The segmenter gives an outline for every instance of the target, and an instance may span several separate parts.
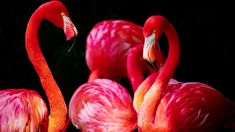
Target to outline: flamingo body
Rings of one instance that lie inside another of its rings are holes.
[[[117,83],[107,79],[98,79],[82,85],[76,90],[71,99],[69,105],[69,115],[73,124],[78,128],[85,132],[96,131],[116,131],[125,132],[134,130],[136,127],[136,123],[137,119],[136,114],[132,105],[132,101],[131,97],[127,91],[127,90]]]
[[[0,123],[1,123],[0,127],[0,131],[3,132],[9,131],[13,132],[19,132],[30,131],[34,132],[38,131],[47,130],[44,128],[47,128],[48,112],[47,107],[45,103],[42,99],[40,95],[36,92],[32,90],[22,89],[8,89],[6,90],[1,90],[0,93]]]
[[[228,116],[231,115],[231,107],[228,100],[219,92],[213,88],[205,84],[196,82],[189,82],[185,83],[179,82],[173,82],[175,83],[170,82],[166,90],[163,94],[160,102],[158,106],[156,111],[156,115],[155,119],[156,127],[163,128],[168,132],[178,132],[182,131],[187,132],[213,132],[219,129],[226,124],[228,120]]]
[[[122,20],[106,20],[101,22],[100,22],[95,25],[90,32],[87,38],[86,49],[86,61],[89,68],[91,72],[97,71],[96,72],[97,76],[94,78],[104,77],[102,78],[117,79],[127,76],[126,63],[127,56],[130,48],[131,48],[139,44],[143,44],[144,42],[142,27],[130,22]]]

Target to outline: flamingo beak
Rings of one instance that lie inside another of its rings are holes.
[[[155,45],[154,47],[155,43],[155,33],[152,33],[150,36],[146,37],[145,38],[143,53],[143,58],[149,62],[153,64],[156,60],[155,54],[154,50],[155,52]]]
[[[64,32],[66,36],[66,39],[67,41],[71,39],[72,38],[77,36],[78,32],[75,26],[72,22],[70,18],[63,13],[62,12],[62,16],[64,24]]]

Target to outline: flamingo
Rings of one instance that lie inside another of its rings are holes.
[[[138,88],[134,95],[133,104],[138,116],[138,120],[137,122],[139,130],[143,132],[209,132],[218,130],[226,125],[234,114],[234,103],[225,97],[218,91],[212,87],[206,84],[198,82],[188,82],[184,83],[171,79],[173,75],[179,60],[180,48],[178,35],[172,24],[164,17],[159,15],[149,17],[146,21],[143,28],[143,33],[145,40],[143,58],[150,62],[155,59],[152,54],[154,49],[153,47],[163,32],[168,39],[169,49],[168,56],[165,63],[159,73],[160,74],[155,73],[151,74]]]
[[[71,99],[69,105],[69,116],[72,122],[75,127],[80,129],[85,132],[98,131],[110,131],[125,132],[132,131],[137,128],[137,116],[135,111],[132,105],[132,99],[130,95],[126,89],[119,84],[114,81],[107,79],[96,79],[82,85],[76,90]]]
[[[143,43],[144,39],[142,33],[142,27],[131,22],[122,20],[105,20],[98,23],[93,27],[88,35],[86,45],[86,62],[91,72],[89,77],[88,82],[93,80],[97,78],[106,78],[114,80],[118,80],[122,77],[127,77],[126,62],[128,53],[131,48],[135,46]]]
[[[58,85],[54,79],[52,74],[44,57],[40,48],[38,40],[38,30],[40,26],[41,21],[46,20],[50,22],[59,28],[63,29],[65,33],[67,41],[77,35],[77,30],[72,22],[69,17],[68,11],[62,2],[58,1],[51,1],[43,4],[37,8],[30,18],[27,25],[25,40],[25,43],[28,56],[38,75],[40,79],[42,87],[45,92],[48,99],[49,104],[50,108],[50,112],[49,117],[47,107],[41,96],[35,91],[26,89],[25,88],[17,89],[12,88],[3,90],[0,91],[0,131],[4,132],[9,131],[17,131],[21,132],[26,131],[44,131],[57,132],[62,130],[65,124],[67,113],[67,108],[63,97]]]

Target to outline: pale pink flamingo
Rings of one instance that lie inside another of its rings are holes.
[[[41,83],[43,89],[46,94],[49,104],[49,117],[48,114],[48,110],[45,103],[40,95],[35,91],[30,90],[26,89],[6,89],[0,91],[0,132],[10,132],[15,131],[19,132],[28,131],[33,132],[38,131],[42,131],[57,132],[62,130],[65,124],[67,113],[67,108],[63,97],[59,87],[54,79],[52,74],[42,53],[38,40],[38,32],[40,24],[43,20],[47,20],[59,28],[64,30],[67,40],[68,40],[77,35],[77,30],[68,15],[69,15],[67,10],[65,6],[61,2],[57,1],[51,1],[43,4],[39,7],[36,10],[31,16],[27,26],[25,40],[26,48],[28,56],[38,75],[40,79]]]
[[[71,99],[69,105],[69,116],[74,126],[84,132],[100,131],[105,132],[103,131],[122,132],[127,132],[132,131],[137,128],[137,116],[132,104],[132,99],[130,95],[126,89],[117,83],[113,81],[106,79],[96,79],[82,85],[76,90]]]
[[[218,91],[210,86],[199,82],[189,82],[185,83],[176,81],[171,79],[173,75],[179,60],[180,48],[178,35],[173,26],[167,19],[161,16],[151,16],[144,24],[143,32],[146,42],[145,40],[143,55],[145,59],[149,61],[154,60],[154,55],[151,55],[150,51],[155,49],[153,47],[163,32],[166,36],[168,38],[169,48],[168,56],[165,63],[159,73],[159,75],[153,74],[146,79],[138,88],[134,96],[134,107],[138,115],[138,127],[140,131],[145,132],[213,132],[223,127],[230,122],[231,117],[234,113],[234,104],[226,98]]]

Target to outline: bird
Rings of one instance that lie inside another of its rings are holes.
[[[143,57],[146,60],[150,62],[155,60],[154,53],[154,46],[163,33],[165,34],[168,40],[168,55],[164,64],[158,73],[153,73],[140,84],[134,95],[133,105],[137,113],[137,121],[138,129],[142,132],[211,132],[218,131],[231,122],[232,115],[234,119],[235,107],[234,103],[213,87],[200,82],[180,82],[171,78],[173,76],[179,61],[180,51],[180,44],[178,34],[173,25],[168,20],[166,17],[159,15],[153,15],[148,18],[145,23],[143,29],[143,34],[145,38]]]
[[[118,83],[109,79],[99,79],[99,78],[81,85],[73,94],[69,103],[69,116],[73,125],[78,129],[84,132],[99,131],[106,132],[104,131],[120,132],[134,131],[137,127],[137,116],[132,104],[132,99],[130,95],[126,89]]]
[[[47,104],[39,94],[34,90],[30,90],[26,88],[12,88],[0,90],[0,131],[4,132],[7,131],[17,131],[21,132],[28,131],[43,131],[58,132],[62,130],[65,124],[67,113],[67,107],[62,94],[59,87],[56,82],[42,53],[38,39],[38,31],[40,27],[41,22],[45,20],[50,22],[60,29],[63,29],[66,36],[66,40],[69,40],[77,36],[77,30],[75,26],[69,17],[69,14],[65,6],[62,2],[58,1],[50,1],[44,3],[37,8],[33,13],[30,18],[27,25],[25,36],[25,45],[28,56],[29,59],[36,71],[38,75],[43,89],[47,97],[49,104],[49,109],[47,108]]]
[[[88,35],[86,42],[86,49],[85,53],[86,61],[88,67],[91,72],[89,76],[88,82],[97,78],[106,78],[111,79],[116,81],[122,77],[127,77],[126,62],[128,53],[131,48],[137,45],[142,44],[142,46],[144,41],[142,27],[136,24],[129,21],[123,20],[104,20],[97,23],[91,30]]]

